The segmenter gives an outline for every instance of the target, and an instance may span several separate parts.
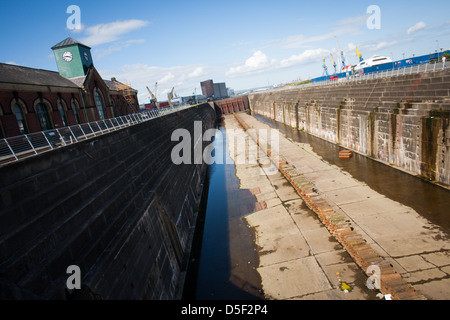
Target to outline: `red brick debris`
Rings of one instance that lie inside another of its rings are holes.
[[[349,150],[344,150],[339,153],[339,158],[342,159],[350,159],[353,155],[353,151]]]
[[[286,159],[279,155],[274,156],[267,153],[264,147],[260,143],[257,137],[255,137],[248,130],[249,127],[238,115],[234,114],[235,118],[247,132],[276,164],[277,163],[280,171],[291,184],[306,204],[319,218],[329,231],[351,256],[354,260],[362,269],[368,277],[372,276],[367,270],[372,266],[378,266],[381,271],[381,286],[380,291],[385,295],[390,294],[393,300],[426,300],[426,297],[417,293],[413,286],[405,281],[396,271],[390,262],[379,255],[352,227],[351,221],[345,214],[336,212],[329,203],[318,194],[315,186],[302,175],[298,173],[295,167],[290,164]]]

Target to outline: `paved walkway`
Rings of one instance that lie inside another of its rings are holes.
[[[366,285],[367,276],[318,218],[316,214],[307,208],[304,202],[282,174],[272,167],[260,163],[267,163],[267,159],[263,154],[259,158],[259,162],[251,162],[256,156],[245,154],[246,164],[236,164],[237,174],[243,189],[252,189],[259,188],[260,193],[256,195],[258,202],[265,202],[267,209],[261,210],[246,217],[248,224],[254,229],[260,254],[259,270],[265,295],[270,299],[319,299],[323,300],[352,299],[376,299],[377,290],[369,290]],[[447,235],[440,232],[438,228],[424,219],[413,210],[389,199],[371,189],[338,168],[325,163],[321,158],[312,152],[310,146],[292,142],[280,134],[280,154],[315,186],[320,195],[337,211],[344,213],[351,221],[351,225],[378,254],[390,261],[396,272],[415,288],[417,292],[429,299],[450,299],[450,243]],[[227,130],[242,128],[233,117],[229,116],[224,119],[229,140],[239,137],[239,133]],[[246,114],[239,114],[241,118],[254,129],[271,129],[266,125]],[[339,289],[340,280],[345,281],[353,287],[353,291],[346,293]],[[235,160],[251,148],[241,148],[230,154]],[[266,174],[261,174],[262,166]],[[249,140],[249,145],[255,144]]]

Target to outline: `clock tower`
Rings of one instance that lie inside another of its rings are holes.
[[[91,52],[91,48],[69,37],[51,48],[53,50],[56,60],[59,72],[63,76],[67,78],[73,78],[82,76],[86,76],[88,70],[93,64]]]

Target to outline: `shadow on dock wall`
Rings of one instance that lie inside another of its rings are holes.
[[[171,151],[179,142],[171,142],[172,131],[185,127],[193,136],[195,121],[203,121],[203,131],[215,127],[216,114],[208,103],[196,107],[31,158],[0,168],[0,299],[96,299],[155,300],[176,299],[182,289],[182,275],[189,254],[206,172],[206,165],[174,165],[171,160]],[[80,267],[82,290],[67,290],[66,282],[71,275],[67,273],[67,268],[72,265]],[[209,144],[204,141],[203,149]]]

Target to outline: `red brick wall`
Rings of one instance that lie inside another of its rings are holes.
[[[62,118],[57,106],[57,102],[61,98],[65,103],[67,110],[65,110],[68,125],[76,125],[76,120],[71,105],[72,95],[81,107],[80,98],[78,92],[74,91],[73,93],[44,93],[40,94],[37,92],[21,92],[17,93],[17,98],[25,104],[26,110],[24,116],[29,133],[42,131],[37,114],[34,108],[34,104],[41,98],[51,104],[51,112],[48,113],[55,128],[59,128],[63,127],[63,123]],[[13,91],[0,91],[0,103],[3,107],[4,115],[0,116],[0,120],[4,129],[6,137],[18,136],[20,133],[16,118],[10,106],[15,98]],[[80,118],[82,121],[86,117],[79,111]]]
[[[79,90],[75,88],[68,90],[72,92],[57,93],[58,88],[51,88],[53,92],[19,92],[15,95],[13,91],[0,91],[0,104],[3,109],[3,115],[0,115],[0,120],[4,133],[5,137],[20,136],[20,131],[14,114],[11,108],[11,104],[15,96],[24,103],[26,108],[24,115],[29,133],[38,132],[42,130],[40,124],[34,105],[39,99],[43,99],[51,105],[51,109],[49,115],[54,128],[57,129],[64,126],[61,115],[58,109],[58,100],[62,99],[64,103],[67,122],[68,127],[78,124],[77,123],[71,104],[72,97],[78,102],[78,114],[81,122],[84,123],[88,121],[98,121],[100,118],[95,104],[94,95],[94,89],[99,90],[103,98],[105,115],[106,118],[110,118],[137,112],[139,108],[137,101],[133,109],[122,96],[119,95],[112,97],[105,83],[97,72],[93,69],[85,84],[88,94],[84,93],[85,103],[85,111],[80,95]],[[114,97],[116,99],[114,105],[116,109],[112,111],[113,106],[111,102]],[[86,119],[86,112],[89,119]],[[120,113],[118,112],[120,107]]]

